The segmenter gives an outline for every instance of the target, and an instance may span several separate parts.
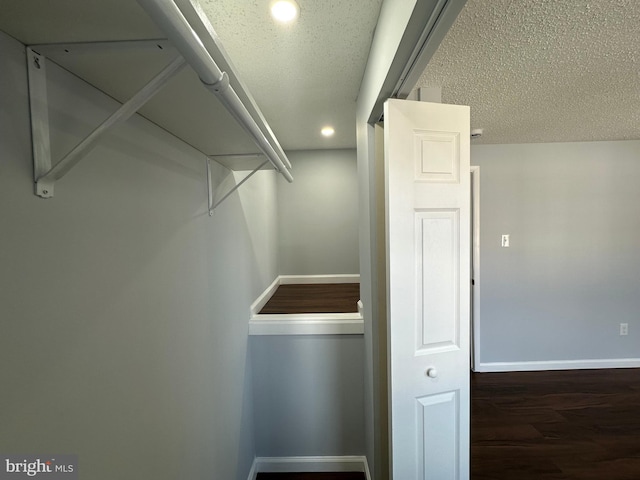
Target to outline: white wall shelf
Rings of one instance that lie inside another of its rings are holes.
[[[126,40],[119,39],[118,25],[107,26],[105,31],[96,32],[96,39],[71,43],[41,42],[27,47],[35,182],[37,195],[44,198],[53,197],[55,183],[81,160],[111,128],[139,112],[208,156],[219,155],[222,147],[224,154],[260,154],[261,168],[267,162],[290,182],[294,179],[289,171],[291,164],[250,93],[236,73],[225,51],[206,16],[190,2],[171,0],[138,0],[142,16],[147,15],[168,39]],[[124,104],[60,159],[53,159],[49,139],[46,64],[49,60],[53,61]],[[51,25],[50,32],[56,32],[56,22],[63,25],[66,14],[57,12],[47,18],[47,11],[39,11]],[[146,109],[142,108],[153,98],[157,100]],[[209,211],[215,207],[210,194]],[[186,64],[190,67],[184,75],[181,71]],[[234,152],[232,148],[242,148],[242,152]],[[37,33],[47,38],[47,31]],[[176,106],[176,98],[182,107]]]

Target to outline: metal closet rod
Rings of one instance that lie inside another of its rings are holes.
[[[286,165],[289,163],[286,156],[278,154],[230,84],[227,73],[221,71],[211,56],[198,35],[191,26],[180,9],[173,0],[137,0],[150,17],[167,36],[182,56],[198,75],[205,86],[216,95],[221,102],[244,129],[252,136],[258,147],[264,154],[269,161],[290,183],[294,180]]]

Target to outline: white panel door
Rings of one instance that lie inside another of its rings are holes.
[[[469,478],[470,354],[469,322],[470,272],[470,194],[469,107],[388,99],[384,112],[386,186],[388,303],[390,380],[391,471],[393,480],[452,480]]]

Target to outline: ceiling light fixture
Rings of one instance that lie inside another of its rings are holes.
[[[271,13],[274,19],[282,23],[288,23],[294,20],[298,17],[299,11],[299,7],[297,3],[293,0],[278,0],[271,3]]]
[[[329,126],[326,126],[321,129],[321,134],[326,137],[330,137],[334,135],[335,131],[333,127]]]

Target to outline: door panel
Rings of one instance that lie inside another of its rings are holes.
[[[417,322],[419,330],[417,355],[432,353],[436,350],[459,348],[459,302],[457,286],[459,282],[459,212],[455,210],[429,210],[416,212],[416,257],[417,303],[418,307]]]
[[[467,479],[469,475],[469,336],[470,189],[469,176],[460,173],[469,171],[469,107],[394,100],[385,103],[385,186],[387,238],[388,309],[391,455],[393,480]]]
[[[419,450],[422,454],[422,460],[418,466],[422,470],[418,472],[418,478],[449,479],[455,479],[460,478],[457,470],[459,463],[457,429],[452,429],[450,425],[457,425],[458,419],[459,398],[458,391],[426,396],[418,399],[418,434]]]

